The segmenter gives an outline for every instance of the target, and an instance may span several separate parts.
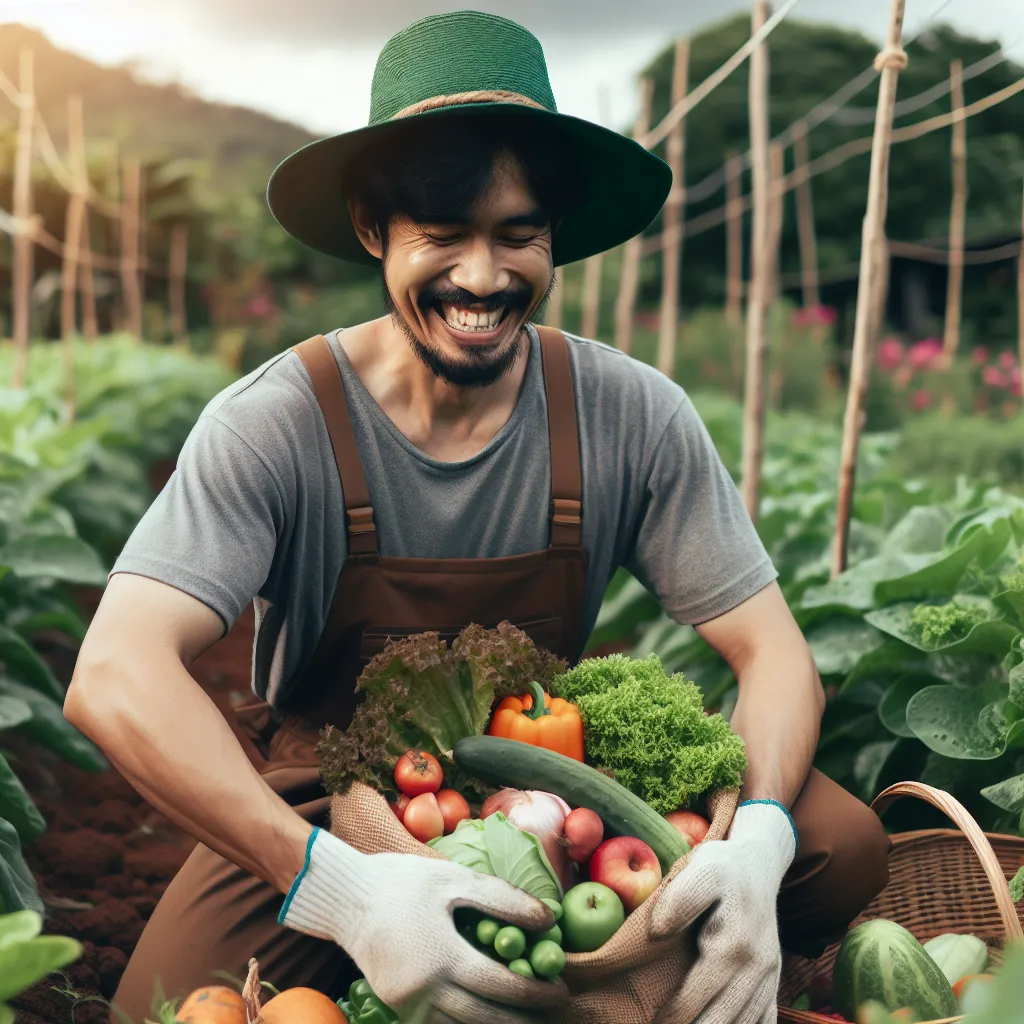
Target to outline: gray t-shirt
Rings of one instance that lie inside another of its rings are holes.
[[[321,634],[346,552],[342,492],[329,438],[303,363],[287,350],[221,392],[205,408],[183,447],[174,474],[134,530],[112,570],[155,578],[193,596],[216,611],[229,629],[251,600],[257,612],[252,684],[256,695],[278,707],[287,695],[289,680],[307,663]],[[590,634],[609,580],[624,565],[657,597],[667,613],[682,623],[696,624],[725,613],[767,585],[777,575],[706,429],[682,388],[653,368],[605,344],[568,335],[578,412],[583,476],[583,542],[590,556],[583,629]],[[377,524],[380,553],[386,556],[476,558],[508,556],[545,548],[549,542],[550,460],[539,338],[530,327],[530,351],[520,396],[510,418],[483,450],[468,460],[447,464],[425,455],[403,436],[364,387],[332,331],[328,337],[340,367]]]

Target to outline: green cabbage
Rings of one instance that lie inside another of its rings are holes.
[[[539,899],[561,900],[563,891],[539,840],[536,836],[512,825],[503,814],[497,812],[484,819],[463,819],[451,834],[429,841],[429,845],[449,859],[480,872],[502,878]]]

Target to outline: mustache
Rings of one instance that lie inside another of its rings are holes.
[[[428,285],[420,294],[417,301],[422,310],[427,311],[443,304],[466,307],[473,306],[482,306],[487,312],[503,308],[507,310],[520,310],[528,308],[534,297],[531,289],[527,287],[505,289],[484,297],[478,296],[468,290],[452,285]]]

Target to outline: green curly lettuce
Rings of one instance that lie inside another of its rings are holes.
[[[577,705],[584,724],[586,753],[593,766],[606,773],[662,814],[693,804],[710,790],[739,787],[748,764],[743,740],[733,732],[721,714],[706,715],[700,689],[680,673],[668,676],[656,654],[640,660],[618,654],[586,660],[551,682],[550,692]]]

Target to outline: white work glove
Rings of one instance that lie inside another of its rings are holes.
[[[739,805],[727,839],[699,845],[680,874],[667,886],[653,909],[650,932],[654,939],[683,932],[710,909],[697,937],[698,956],[680,989],[661,1010],[656,1024],[775,1024],[777,995],[782,963],[776,908],[781,882],[796,854],[796,830],[788,813],[779,803],[755,800]]]
[[[474,947],[458,933],[451,914],[455,908],[473,906],[496,919],[535,932],[552,927],[555,917],[545,904],[507,882],[453,862],[395,853],[363,854],[319,827],[311,836],[305,868],[296,877],[279,915],[279,923],[301,932],[337,943],[350,955],[377,996],[398,1015],[403,1024],[430,1024],[453,1021],[468,1024],[517,1024],[544,1020],[550,1011],[563,1005],[569,995],[563,983],[528,979],[513,972]]]

